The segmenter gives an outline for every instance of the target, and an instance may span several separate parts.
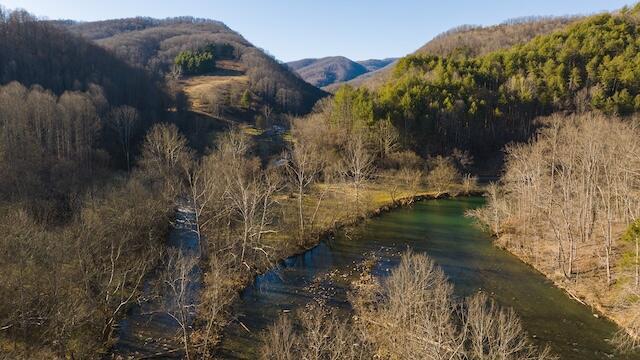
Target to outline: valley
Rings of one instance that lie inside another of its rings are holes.
[[[533,16],[484,25],[462,25],[440,33],[407,54],[356,61],[350,56],[309,57],[284,63],[221,21],[194,17],[128,17],[98,21],[52,20],[0,6],[0,273],[0,359],[428,359],[637,359],[640,355],[640,17],[640,4],[585,15]],[[393,32],[388,28],[364,37],[382,41]],[[320,53],[321,44],[303,43],[311,55]],[[276,34],[279,24],[271,22],[260,31]]]

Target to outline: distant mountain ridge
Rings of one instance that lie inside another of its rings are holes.
[[[379,59],[372,59],[360,61],[354,61],[342,56],[333,56],[335,57],[313,58],[303,59],[296,61],[289,62],[286,64],[290,69],[294,71],[305,81],[317,87],[322,88],[342,83],[371,72],[375,71],[388,65],[396,60],[395,58]]]

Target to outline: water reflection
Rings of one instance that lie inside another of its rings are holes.
[[[332,304],[345,307],[350,278],[354,275],[356,264],[364,259],[365,254],[376,253],[380,258],[374,269],[377,276],[384,276],[399,262],[399,254],[408,247],[428,254],[440,265],[454,284],[457,296],[467,296],[477,291],[484,291],[503,305],[513,307],[520,316],[527,331],[541,344],[547,344],[563,359],[600,359],[604,358],[629,359],[637,357],[617,355],[608,341],[617,329],[612,323],[602,318],[595,318],[590,309],[572,300],[538,273],[508,253],[493,246],[489,237],[464,216],[465,211],[482,205],[484,199],[477,198],[424,201],[409,209],[400,209],[368,221],[347,234],[343,233],[301,255],[287,259],[275,269],[257,278],[254,284],[246,289],[233,309],[239,318],[226,328],[220,356],[227,358],[256,358],[260,332],[273,322],[284,311],[291,311],[319,298],[326,297]]]

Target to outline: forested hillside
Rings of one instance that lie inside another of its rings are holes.
[[[465,56],[479,56],[494,51],[525,43],[540,35],[549,33],[565,26],[579,17],[534,17],[529,17],[510,20],[498,25],[490,26],[463,25],[453,28],[438,35],[414,52],[414,56],[420,54],[442,56],[460,55]],[[351,86],[364,86],[371,89],[379,87],[391,77],[393,70],[391,66],[375,72],[369,73],[348,82]],[[335,87],[328,90],[336,90]]]
[[[39,85],[60,95],[65,91],[88,91],[94,86],[99,86],[103,95],[111,105],[127,105],[143,109],[151,116],[165,110],[170,105],[170,100],[164,91],[161,79],[155,78],[140,69],[133,68],[107,51],[79,37],[45,22],[38,21],[26,12],[17,11],[12,13],[0,13],[0,40],[3,45],[0,50],[0,65],[2,69],[0,80],[3,85],[11,81],[18,81],[26,86]]]
[[[50,23],[41,21],[22,11],[8,12],[0,10],[0,198],[0,326],[0,357],[21,358],[99,357],[113,337],[113,327],[131,303],[136,301],[141,280],[158,261],[169,222],[169,214],[176,195],[169,172],[159,173],[164,159],[140,149],[145,135],[151,127],[167,118],[167,110],[174,108],[174,98],[165,89],[162,79],[123,61],[105,49]]]
[[[636,62],[638,26],[635,19],[635,13],[629,12],[619,15],[604,14],[586,18],[551,34],[540,36],[525,44],[475,57],[465,55],[444,57],[428,54],[411,55],[398,61],[390,80],[374,92],[363,89],[343,91],[356,93],[354,99],[362,99],[373,119],[390,119],[403,134],[406,143],[424,154],[448,152],[455,148],[468,149],[477,155],[499,149],[507,142],[527,140],[535,132],[534,118],[556,111],[599,110],[609,114],[626,115],[640,109],[639,84]]]
[[[226,60],[234,63],[229,66],[223,66],[218,70],[227,70],[212,74],[221,76],[236,75],[246,76],[247,83],[234,79],[221,90],[216,87],[211,93],[216,96],[215,102],[224,107],[238,107],[241,98],[248,89],[256,111],[260,111],[263,106],[270,106],[282,112],[306,113],[324,93],[320,90],[306,83],[290,71],[286,65],[281,64],[222,23],[217,21],[185,17],[161,20],[146,18],[134,18],[84,23],[66,22],[58,22],[75,33],[94,41],[134,66],[163,77],[173,72],[176,57],[186,51],[197,51],[208,46],[226,46],[231,49],[220,55],[218,60]]]
[[[0,161],[3,175],[0,181],[2,197],[40,199],[50,204],[59,201],[65,202],[69,192],[76,190],[106,167],[125,169],[131,165],[130,159],[137,150],[136,143],[140,142],[146,131],[153,123],[162,120],[164,111],[172,106],[173,99],[164,88],[162,79],[154,78],[142,69],[134,68],[111,54],[106,50],[77,36],[45,22],[38,21],[26,12],[0,13],[0,67],[3,71],[0,75],[2,105],[0,109]],[[71,180],[64,172],[72,172],[76,175]]]
[[[550,33],[580,18],[578,17],[537,17],[533,16],[508,20],[498,25],[486,26],[463,25],[441,33],[417,50],[414,54],[427,54],[441,56],[463,55],[468,56],[480,56],[492,52],[528,42],[538,35]]]

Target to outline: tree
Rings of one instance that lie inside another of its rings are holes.
[[[403,253],[399,264],[383,282],[376,280],[366,268],[349,299],[356,313],[356,329],[361,329],[365,343],[369,343],[373,353],[382,358],[403,359],[554,359],[547,349],[537,349],[529,340],[513,310],[505,310],[500,308],[483,293],[476,294],[459,304],[454,300],[453,287],[448,281],[442,269],[435,265],[427,256],[409,251]]]
[[[605,285],[610,286],[616,281],[615,265],[617,261],[615,227],[628,225],[637,218],[640,207],[636,194],[640,188],[637,175],[640,171],[640,151],[634,137],[639,136],[637,127],[619,119],[592,113],[587,113],[566,117],[558,115],[543,122],[544,126],[533,143],[509,147],[507,151],[506,168],[499,190],[492,195],[483,221],[493,224],[491,212],[497,212],[502,219],[499,223],[512,225],[510,231],[519,234],[510,246],[532,258],[544,268],[548,267],[563,274],[567,278],[574,279],[576,275],[591,271],[603,276]],[[555,249],[553,254],[546,252],[551,248]],[[543,246],[551,240],[555,244]],[[584,251],[590,248],[594,251]]]
[[[427,175],[426,180],[427,183],[430,188],[436,191],[437,195],[435,196],[439,196],[444,193],[451,192],[456,185],[460,183],[460,175],[458,171],[452,163],[450,159],[438,156],[431,160],[430,168],[431,168]]]
[[[251,94],[249,90],[248,89],[244,91],[240,100],[240,106],[243,108],[247,109],[250,107],[252,98],[251,99]]]
[[[632,252],[633,261],[632,262],[635,269],[635,286],[637,290],[640,290],[640,220],[637,220],[628,226],[627,230],[623,236],[622,240],[632,245],[634,248]]]
[[[109,125],[116,134],[119,141],[122,147],[122,151],[124,155],[127,168],[127,171],[130,171],[131,165],[131,143],[135,128],[139,120],[139,114],[136,108],[124,105],[126,106],[117,107],[111,110],[108,118],[109,120]]]
[[[301,246],[304,243],[306,234],[306,216],[304,212],[304,195],[317,179],[324,167],[324,159],[318,148],[311,143],[299,139],[288,152],[287,171],[297,194],[298,222],[299,227],[298,240]]]
[[[269,127],[271,124],[272,123],[273,109],[271,106],[267,105],[266,104],[263,108],[262,106],[262,113],[264,117],[265,121],[265,128]]]
[[[192,155],[187,143],[186,138],[181,134],[176,126],[172,124],[159,124],[151,128],[147,134],[144,141],[141,155],[140,166],[143,172],[148,176],[163,181],[165,190],[170,197],[178,194],[185,179],[185,170],[191,162]]]
[[[199,75],[204,73],[213,71],[215,68],[215,60],[213,51],[211,47],[207,47],[194,51],[189,51],[189,50],[180,52],[176,57],[174,61],[178,73],[188,75]]]
[[[190,342],[190,325],[193,320],[195,313],[195,305],[193,297],[193,283],[194,269],[197,263],[197,258],[180,249],[170,249],[166,259],[165,270],[162,276],[162,281],[163,289],[169,290],[167,295],[163,297],[162,301],[165,308],[164,311],[179,325],[186,359],[189,360],[193,354]]]
[[[354,189],[355,203],[358,210],[360,210],[361,194],[361,190],[363,186],[369,179],[375,169],[374,164],[374,158],[370,151],[364,135],[361,131],[356,131],[346,143],[342,159],[342,167],[343,175],[349,179]]]
[[[381,120],[376,123],[377,127],[375,128],[374,137],[374,141],[376,145],[377,152],[383,160],[393,153],[397,151],[399,147],[399,134],[397,130],[393,125],[389,119]]]

